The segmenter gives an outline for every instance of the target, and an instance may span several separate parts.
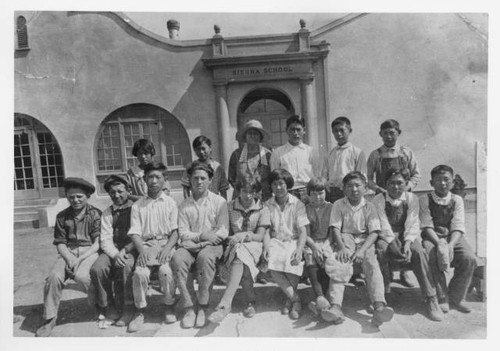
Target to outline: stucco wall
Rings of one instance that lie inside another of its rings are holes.
[[[331,44],[331,51],[328,57],[330,120],[341,115],[349,116],[353,123],[352,141],[368,154],[382,144],[378,132],[380,123],[385,119],[394,118],[400,122],[403,132],[399,140],[413,149],[418,159],[423,177],[418,189],[429,189],[429,172],[433,166],[443,163],[448,164],[464,177],[469,186],[475,186],[475,142],[487,140],[487,39],[468,25],[456,14],[369,14],[355,21],[320,36],[315,40],[325,40]],[[487,15],[464,15],[475,23],[476,27],[487,28]],[[329,132],[330,146],[334,142]]]
[[[205,69],[200,59],[208,47],[188,48],[175,48],[158,42],[136,32],[112,15],[90,13],[70,14],[66,12],[39,12],[32,18],[29,13],[20,13],[31,19],[29,23],[29,41],[31,49],[26,56],[15,58],[15,112],[25,113],[43,122],[55,136],[63,153],[66,176],[77,175],[95,181],[94,151],[93,146],[101,122],[112,112],[118,108],[133,103],[147,103],[159,106],[173,114],[185,127],[191,139],[202,133],[212,138],[217,139],[217,130],[211,73]],[[217,144],[213,153],[218,154]]]

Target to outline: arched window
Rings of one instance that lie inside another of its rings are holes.
[[[25,50],[29,49],[28,40],[28,35],[26,21],[25,17],[21,16],[20,15],[17,19],[16,23],[17,27],[17,49],[21,50]]]
[[[238,127],[240,127],[247,121],[251,119],[255,119],[260,121],[265,129],[269,131],[271,136],[271,141],[270,145],[265,145],[273,148],[282,145],[287,142],[286,125],[286,121],[293,113],[294,109],[290,101],[286,95],[279,91],[274,89],[262,88],[253,91],[247,94],[240,104],[238,110]]]
[[[132,154],[133,145],[136,140],[143,138],[151,140],[155,146],[156,154],[153,158],[167,165],[169,173],[169,180],[173,189],[180,188],[180,180],[185,164],[191,161],[191,153],[189,139],[183,125],[172,115],[163,109],[153,105],[145,104],[133,104],[118,109],[109,115],[101,127],[97,138],[96,149],[97,171],[97,179],[101,186],[100,192],[104,193],[102,186],[104,179],[110,174],[124,174],[131,167],[137,165],[137,160]]]

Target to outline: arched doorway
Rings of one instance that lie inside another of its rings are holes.
[[[121,107],[108,115],[102,124],[97,135],[95,147],[98,193],[105,194],[103,186],[104,179],[111,174],[125,174],[129,168],[136,165],[137,161],[132,154],[133,146],[136,140],[143,138],[151,140],[154,144],[156,153],[153,159],[163,162],[168,168],[168,176],[172,189],[181,189],[180,181],[186,164],[191,161],[191,152],[189,138],[185,129],[181,122],[166,110],[154,105],[143,103],[138,103]]]
[[[262,88],[254,90],[247,94],[240,104],[238,110],[238,128],[242,127],[246,121],[253,119],[260,121],[265,129],[270,132],[271,138],[270,144],[266,147],[275,148],[286,143],[288,139],[285,129],[287,118],[294,114],[294,108],[289,98],[283,93],[274,89]]]
[[[15,200],[21,200],[57,197],[61,194],[62,188],[62,182],[64,178],[64,171],[62,154],[59,146],[53,134],[44,125],[33,118],[27,115],[16,113],[14,115],[14,182]]]

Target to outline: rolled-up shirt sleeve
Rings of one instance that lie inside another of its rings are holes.
[[[110,207],[103,212],[101,219],[101,229],[100,242],[100,246],[104,253],[108,255],[109,257],[114,258],[119,252],[115,246],[113,242],[113,229],[112,225],[113,219],[112,213]]]
[[[408,201],[408,210],[405,225],[404,240],[412,242],[420,237],[419,204],[418,197],[411,193],[407,193]]]
[[[340,204],[343,202],[341,201],[336,201],[333,205],[332,207],[329,226],[332,226],[340,231],[342,231],[342,221],[343,217]]]
[[[430,211],[429,206],[429,202],[428,197],[427,195],[420,197],[419,204],[419,211],[420,229],[422,229],[429,228],[434,229],[434,225]]]
[[[379,237],[388,243],[391,243],[396,237],[388,220],[385,210],[385,199],[384,194],[379,194],[374,197],[373,202],[376,208],[379,217],[381,230]]]
[[[366,213],[366,220],[369,234],[373,233],[374,232],[380,233],[381,229],[381,226],[379,217],[376,208],[373,204],[368,202],[367,204]]]
[[[453,216],[450,227],[450,232],[457,231],[461,231],[459,232],[465,233],[465,225],[464,204],[463,199],[459,196],[454,196],[452,195],[455,200],[455,206]]]
[[[131,236],[132,235],[137,235],[141,236],[142,234],[142,228],[140,214],[136,205],[135,203],[132,207],[131,211],[130,228],[127,235]]]
[[[298,201],[295,215],[296,217],[296,222],[297,228],[303,227],[310,224],[310,222],[307,216],[305,205],[301,202],[299,202]]]
[[[190,241],[199,242],[201,234],[201,232],[195,232],[191,231],[190,223],[186,208],[181,205],[181,206],[178,212],[178,226],[179,234],[181,241]]]
[[[171,227],[170,233],[166,233],[166,234],[170,234],[171,233],[175,230],[178,230],[178,209],[177,205],[173,199],[171,202],[171,210],[169,214],[169,224]]]
[[[66,233],[64,216],[58,215],[56,219],[56,221],[54,229],[54,239],[53,243],[54,245],[63,244],[67,244],[67,237]]]

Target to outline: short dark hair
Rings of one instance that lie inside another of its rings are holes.
[[[243,188],[245,188],[250,187],[251,191],[257,193],[261,192],[261,183],[255,177],[247,175],[246,176],[240,175],[239,175],[236,180],[235,185],[235,190],[239,191]]]
[[[365,176],[362,172],[358,171],[354,171],[350,172],[342,179],[343,185],[345,185],[351,180],[356,179],[360,179],[365,185],[367,181]]]
[[[146,165],[144,169],[144,177],[146,177],[150,171],[161,171],[164,177],[167,178],[167,168],[162,162],[158,162],[154,161]]]
[[[194,172],[198,170],[201,170],[206,172],[209,177],[209,179],[212,179],[214,175],[214,171],[210,164],[197,160],[193,162],[192,163],[187,170],[187,174],[188,174],[190,178]]]
[[[150,154],[153,156],[155,155],[155,149],[154,145],[150,140],[146,139],[139,139],[134,143],[132,151],[133,156],[137,157],[138,152],[142,149],[145,153]]]
[[[389,168],[384,175],[384,181],[386,184],[389,180],[391,178],[397,175],[399,175],[403,177],[405,181],[409,181],[410,177],[410,175],[408,169],[400,169],[400,170],[393,168]]]
[[[400,135],[402,132],[400,128],[399,122],[393,119],[387,119],[389,120],[385,120],[380,126],[380,130],[381,132],[384,128],[385,129],[393,128],[397,130]]]
[[[193,149],[195,149],[202,145],[204,143],[208,145],[210,147],[212,146],[212,142],[208,137],[201,135],[194,139],[192,145]]]
[[[314,177],[312,178],[311,178],[306,187],[308,196],[313,191],[319,192],[325,190],[326,190],[327,181],[325,178],[321,177]]]
[[[448,172],[450,173],[453,178],[454,174],[454,171],[450,166],[444,165],[438,165],[431,170],[431,179],[435,178],[434,177],[434,176]]]
[[[332,131],[333,129],[336,125],[340,125],[344,124],[347,125],[351,130],[351,123],[349,119],[347,117],[343,116],[339,116],[332,121],[331,126]]]
[[[293,189],[294,181],[293,177],[287,170],[278,168],[272,171],[268,179],[270,186],[275,181],[280,180],[284,180],[287,186],[287,188],[289,191],[292,187]]]
[[[302,125],[303,128],[305,128],[305,120],[297,115],[293,115],[287,119],[286,122],[286,129],[288,129],[290,125],[296,123]]]

